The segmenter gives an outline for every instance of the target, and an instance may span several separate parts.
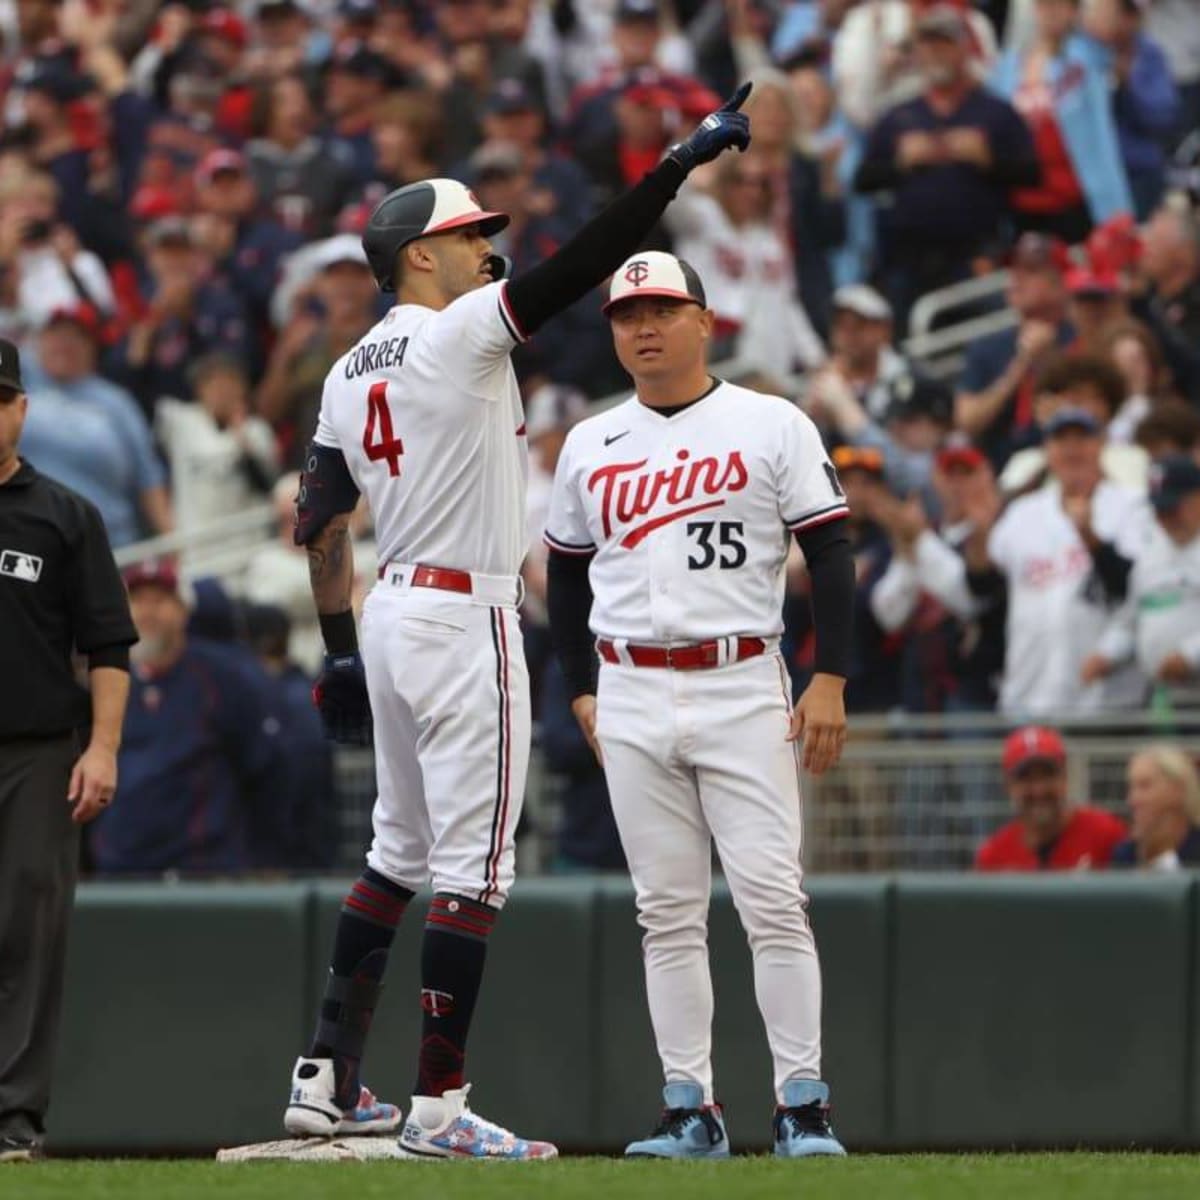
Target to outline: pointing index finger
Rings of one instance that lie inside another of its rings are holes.
[[[740,86],[734,94],[724,103],[719,111],[726,112],[734,112],[740,110],[752,89],[752,83],[746,82]]]

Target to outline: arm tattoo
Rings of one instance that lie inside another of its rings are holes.
[[[311,587],[318,612],[337,612],[349,608],[353,583],[353,565],[352,550],[347,523],[332,523],[312,542],[306,547]]]

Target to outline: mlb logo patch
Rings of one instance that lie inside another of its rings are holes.
[[[41,557],[16,550],[0,550],[0,576],[6,577],[32,583],[38,580],[42,571],[43,561]]]

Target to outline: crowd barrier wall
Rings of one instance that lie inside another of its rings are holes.
[[[835,1090],[835,1127],[851,1148],[1200,1147],[1200,876],[898,876],[814,876],[810,910],[824,969],[825,1074]],[[344,883],[324,881],[280,884],[87,884],[79,889],[50,1127],[56,1152],[177,1153],[278,1137],[292,1061],[309,1037]],[[660,1079],[647,1015],[632,891],[624,879],[579,876],[523,880],[494,930],[470,1053],[473,1105],[508,1126],[576,1150],[612,1152],[650,1127],[660,1103]],[[714,1054],[718,1098],[726,1105],[734,1148],[763,1149],[768,1142],[772,1104],[770,1061],[754,999],[750,957],[728,890],[718,882],[711,909],[710,948],[716,998]],[[418,899],[399,930],[364,1077],[377,1093],[405,1104],[413,1084],[419,1019],[417,971],[423,907]]]

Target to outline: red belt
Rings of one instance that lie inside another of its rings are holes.
[[[423,565],[417,565],[414,569],[411,577],[408,582],[411,587],[431,588],[464,594],[472,594],[473,590],[471,574],[462,570]],[[390,564],[379,567],[378,576],[382,580]]]
[[[687,670],[714,668],[720,665],[720,642],[715,640],[674,647],[660,647],[629,644],[625,648],[630,663],[635,667],[664,668]],[[757,637],[739,637],[727,640],[736,642],[736,652],[729,662],[739,662],[764,654],[767,642]],[[598,639],[596,643],[598,653],[604,661],[614,664],[623,662],[614,643],[606,639]]]

